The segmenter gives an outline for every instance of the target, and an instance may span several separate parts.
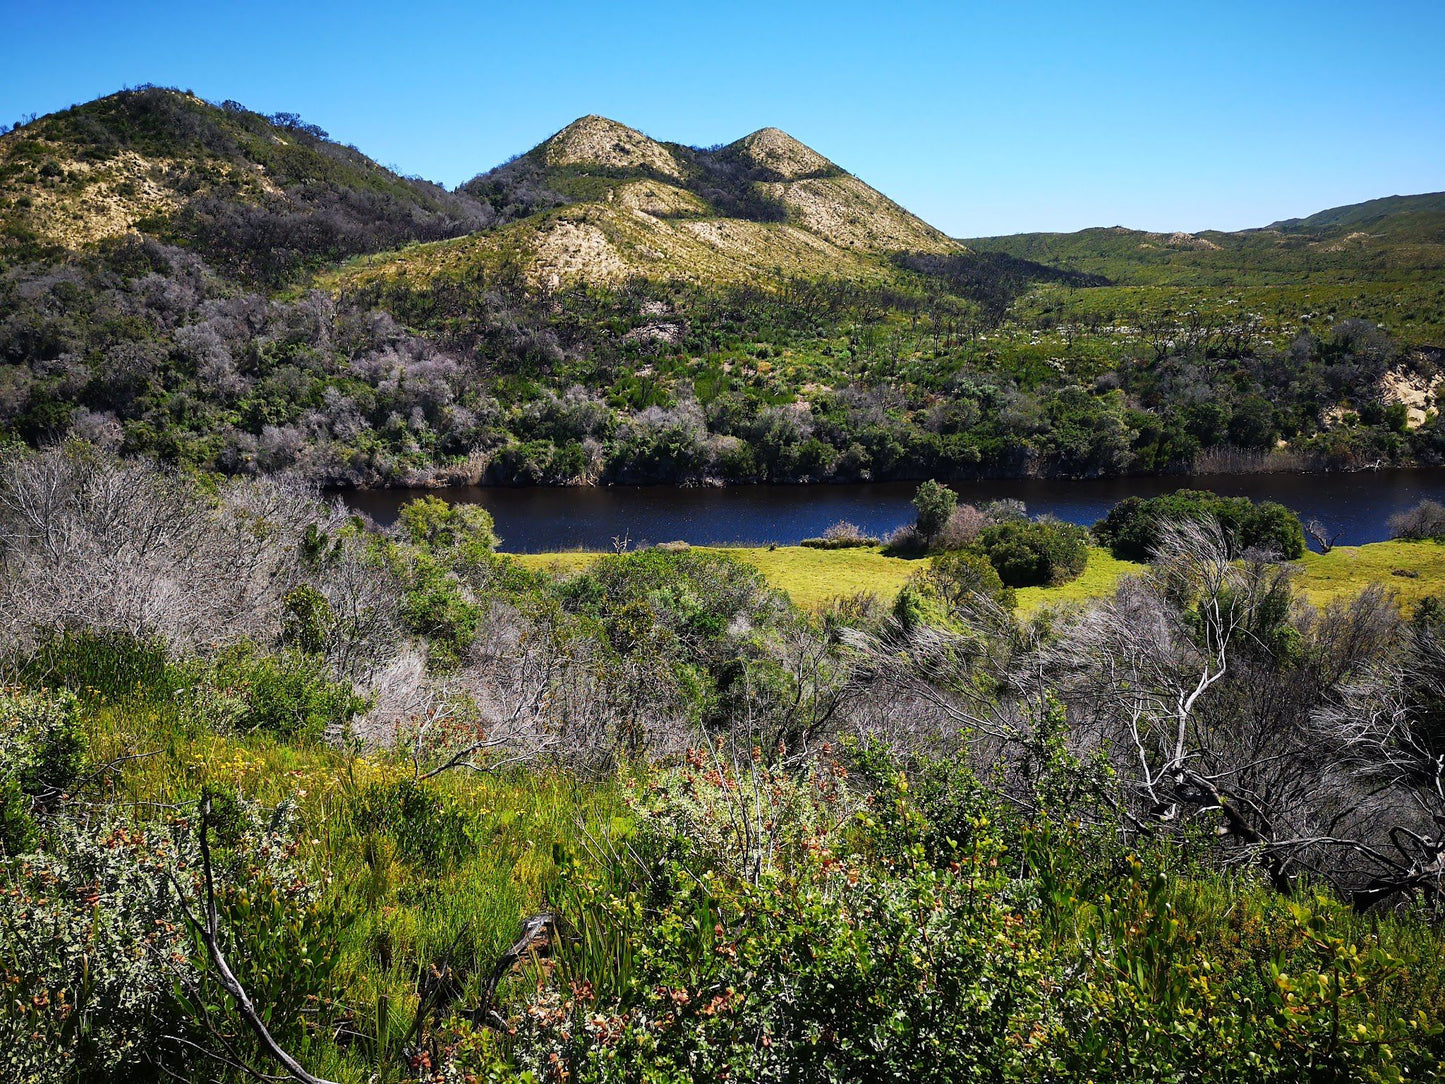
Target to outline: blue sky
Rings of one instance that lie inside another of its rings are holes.
[[[816,3],[403,3],[205,3],[0,0],[6,59],[0,66],[0,119],[10,122],[144,82],[181,86],[212,100],[232,98],[262,112],[294,111],[388,165],[452,185],[533,145],[580,114],[603,113],[659,138],[704,145],[728,141],[768,124],[783,128],[940,227],[958,236],[1119,224],[1159,230],[1247,227],[1377,196],[1445,189],[1445,2],[1311,3]]]

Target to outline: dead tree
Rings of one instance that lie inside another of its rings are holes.
[[[1304,532],[1310,541],[1314,542],[1321,553],[1329,553],[1333,548],[1341,532],[1338,528],[1332,527],[1325,524],[1317,518],[1312,518],[1303,524]]]

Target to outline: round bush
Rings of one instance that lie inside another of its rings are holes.
[[[1077,577],[1084,569],[1088,557],[1087,532],[1075,525],[1046,522],[1011,521],[987,527],[979,536],[977,547],[997,572],[1003,584],[1009,587],[1020,587],[1061,584]]]
[[[1250,548],[1270,551],[1287,560],[1297,560],[1304,552],[1303,527],[1295,514],[1276,502],[1255,503],[1246,498],[1226,498],[1208,491],[1181,490],[1152,498],[1129,497],[1118,503],[1094,528],[1095,535],[1118,559],[1148,562],[1159,545],[1162,525],[1190,520],[1205,521],[1212,519],[1218,523],[1231,549],[1237,553]]]

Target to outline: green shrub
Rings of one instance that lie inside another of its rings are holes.
[[[398,855],[407,861],[424,868],[433,870],[444,868],[473,850],[467,815],[447,805],[432,789],[411,779],[404,779],[395,783],[373,785],[361,794],[353,813],[353,825],[359,833],[387,835],[395,841]]]
[[[837,774],[787,782],[745,767],[709,771],[700,757],[686,774],[648,781],[630,838],[601,870],[572,870],[557,901],[567,935],[554,940],[554,967],[538,972],[513,1018],[512,1044],[491,1050],[490,1071],[593,1081],[767,1080],[1054,1081],[1388,1081],[1432,1079],[1441,1057],[1439,941],[1355,916],[1327,899],[1285,899],[1243,878],[1227,880],[1183,866],[1168,849],[1122,852],[1107,824],[1086,831],[1069,815],[1014,808],[958,764],[920,765],[917,773],[862,763],[867,800],[846,831],[830,800],[831,817],[804,817],[804,846],[783,837],[796,821],[772,815],[801,787],[827,791]],[[801,857],[790,864],[749,861],[758,850]]]
[[[988,526],[979,535],[974,547],[992,564],[1004,586],[1015,587],[1063,584],[1083,573],[1088,558],[1088,532],[1074,525],[1054,522],[1009,521]]]
[[[1272,552],[1287,560],[1295,560],[1303,556],[1305,544],[1302,525],[1296,515],[1276,502],[1255,503],[1246,498],[1226,498],[1208,491],[1180,490],[1153,498],[1129,497],[1118,503],[1094,528],[1095,535],[1118,559],[1144,562],[1151,559],[1159,544],[1162,525],[1192,520],[1217,522],[1232,550],[1238,553],[1253,547]]]
[[[69,689],[83,696],[95,695],[114,701],[135,698],[148,701],[162,700],[173,695],[188,683],[189,677],[184,668],[173,663],[164,642],[158,638],[138,639],[126,633],[97,631],[85,629],[65,629],[49,637],[21,667],[21,676],[28,685]]]
[[[368,705],[350,686],[329,679],[319,658],[294,651],[286,651],[278,655],[262,653],[250,644],[242,644],[223,653],[214,664],[213,682],[239,702],[240,710],[233,724],[241,731],[261,730],[285,739],[316,740],[329,728],[344,727]]]
[[[7,992],[0,1010],[0,1078],[34,1084],[155,1079],[152,1062],[164,1035],[187,1035],[185,1021],[172,995],[177,976],[191,973],[190,940],[175,908],[168,875],[181,872],[177,850],[163,832],[140,833],[108,821],[78,824],[62,820],[49,831],[45,851],[0,867],[0,986]]]
[[[72,693],[27,693],[7,692],[0,695],[0,855],[12,855],[24,851],[36,841],[36,812],[56,808],[64,791],[78,779],[87,746],[81,726],[78,700]]]
[[[398,522],[408,541],[434,552],[467,550],[489,552],[499,544],[491,514],[480,505],[447,501],[435,496],[425,496],[402,505],[398,515]]]
[[[434,669],[445,671],[458,666],[475,639],[480,625],[482,610],[471,599],[458,576],[427,554],[419,554],[411,564],[401,599],[400,615],[404,628],[427,639],[430,663]]]
[[[949,627],[960,610],[966,610],[979,596],[1011,609],[1015,603],[1014,590],[1005,586],[996,569],[985,555],[971,550],[958,550],[932,557],[925,568],[911,576],[895,600],[894,614],[906,629],[922,626]]]
[[[39,1084],[241,1078],[217,1074],[217,1061],[200,1055],[192,1042],[261,1066],[268,1060],[218,984],[203,949],[188,929],[176,892],[186,892],[193,914],[198,910],[198,851],[193,820],[173,822],[171,832],[88,815],[83,820],[59,816],[48,832],[45,851],[0,866],[0,990],[0,1079]],[[280,1043],[306,1062],[313,1040],[335,1019],[336,968],[346,933],[333,910],[317,905],[318,884],[298,861],[289,808],[263,809],[231,797],[220,829],[211,833],[217,904],[229,961]]]
[[[595,562],[586,572],[563,585],[562,594],[568,605],[604,621],[615,647],[625,650],[652,627],[695,647],[724,636],[735,617],[763,604],[782,605],[757,568],[729,557],[689,550],[677,551],[656,547]]]
[[[306,653],[318,654],[323,651],[335,620],[332,608],[323,593],[312,585],[304,584],[290,590],[282,599],[282,627],[281,642]]]
[[[932,539],[944,529],[957,506],[957,495],[950,489],[931,479],[919,485],[912,502],[917,514],[916,525],[917,531],[926,539]]]

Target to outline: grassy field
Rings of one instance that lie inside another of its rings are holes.
[[[887,556],[877,548],[822,550],[798,546],[785,546],[774,548],[700,548],[731,556],[756,566],[776,588],[786,591],[796,604],[807,609],[822,605],[834,598],[869,592],[890,600],[920,565],[918,560]],[[1019,606],[1026,611],[1051,603],[1076,601],[1109,593],[1121,575],[1141,568],[1135,563],[1117,560],[1104,550],[1092,548],[1085,572],[1076,580],[1056,588],[1028,588],[1018,591]],[[568,551],[553,553],[515,555],[517,560],[530,569],[548,569],[563,575],[576,574],[604,555],[596,552]]]
[[[88,746],[101,762],[141,749],[157,751],[128,765],[115,799],[138,810],[188,806],[207,785],[265,804],[293,803],[303,866],[326,880],[325,904],[351,916],[338,932],[338,961],[333,978],[349,1003],[373,1005],[383,998],[397,1009],[387,1017],[390,1043],[400,1042],[415,1006],[415,960],[433,960],[449,952],[468,962],[473,982],[512,941],[521,918],[546,905],[546,887],[557,882],[556,848],[574,843],[581,831],[599,839],[629,817],[616,780],[582,782],[562,772],[447,773],[427,785],[443,823],[452,818],[483,845],[433,853],[418,845],[430,820],[411,807],[409,820],[394,806],[381,825],[358,823],[357,812],[411,779],[410,764],[378,752],[364,756],[323,743],[296,744],[260,732],[215,734],[182,699],[139,694],[121,701],[87,700],[85,716]],[[342,1048],[322,1046],[313,1056],[313,1068],[337,1080],[360,1080]]]
[[[1337,547],[1326,555],[1310,553],[1305,556],[1299,585],[1312,601],[1322,604],[1335,598],[1352,596],[1374,582],[1398,594],[1402,602],[1411,605],[1427,595],[1445,592],[1445,546],[1432,542],[1409,542],[1391,541],[1352,547]]]
[[[709,548],[755,565],[776,588],[786,591],[797,605],[807,608],[819,607],[834,598],[869,592],[890,600],[919,565],[915,560],[886,556],[876,548],[828,551],[796,546],[774,548]],[[1397,593],[1403,603],[1412,604],[1427,595],[1445,592],[1445,545],[1416,542],[1384,542],[1355,547],[1338,547],[1326,555],[1306,553],[1297,582],[1305,597],[1318,604],[1355,594],[1375,582]],[[1087,566],[1080,578],[1058,587],[1019,589],[1019,608],[1026,613],[1047,605],[1081,601],[1110,593],[1121,576],[1140,570],[1144,566],[1115,558],[1105,550],[1092,548]],[[569,551],[552,553],[514,555],[519,562],[530,569],[548,569],[563,575],[575,574],[604,555],[596,552]]]
[[[822,605],[831,599],[861,593],[873,593],[886,598],[893,597],[919,565],[915,560],[886,556],[876,548],[841,550],[821,550],[798,546],[772,548],[697,547],[710,552],[725,554],[754,565],[764,574],[772,585],[787,592],[797,605],[806,608]],[[553,553],[515,555],[519,562],[530,569],[549,569],[564,575],[577,573],[604,555],[596,552],[566,551]]]

